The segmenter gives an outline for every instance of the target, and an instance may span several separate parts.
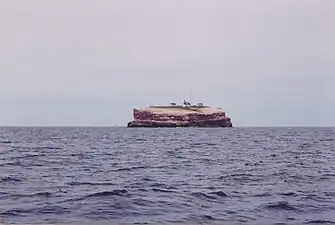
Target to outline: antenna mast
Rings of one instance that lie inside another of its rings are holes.
[[[193,98],[192,93],[192,87],[190,90],[190,102],[192,105],[192,96]]]

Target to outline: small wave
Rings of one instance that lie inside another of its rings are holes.
[[[202,223],[203,222],[207,222],[217,220],[216,218],[210,215],[206,214],[199,215],[193,214],[189,215],[189,216],[187,220],[191,220],[198,223],[200,222],[201,225]]]
[[[35,196],[42,196],[49,197],[53,194],[49,192],[40,192],[32,195]]]
[[[222,191],[218,191],[216,192],[212,192],[208,194],[216,195],[222,197],[228,197],[228,195]]]
[[[50,139],[55,140],[61,140],[62,138],[63,137],[59,137],[55,136],[56,137],[50,137]]]
[[[136,141],[147,141],[147,139],[141,138],[137,138]]]
[[[120,168],[115,171],[130,171],[140,169],[145,169],[149,167],[143,166],[136,166],[134,167],[124,168]]]
[[[272,194],[268,192],[264,192],[264,193],[252,195],[255,197],[267,197],[272,196]]]
[[[54,150],[60,150],[63,148],[59,147],[46,146],[43,146],[39,147],[34,147],[30,149],[37,150],[43,149]]]
[[[154,183],[150,185],[151,187],[169,189],[177,189],[177,188],[167,185],[163,183]]]
[[[27,214],[31,213],[36,215],[37,214],[61,214],[67,211],[66,210],[66,209],[59,206],[49,206],[45,207],[29,209],[11,209],[0,213],[0,215],[11,216],[19,216],[23,214]]]
[[[215,218],[209,215],[203,215],[202,217],[206,220],[217,220]]]
[[[87,185],[94,186],[108,186],[115,185],[114,183],[108,182],[100,182],[102,183],[96,182],[69,182],[68,185],[75,186]]]
[[[319,180],[323,180],[332,179],[335,177],[335,174],[327,173],[323,174],[322,174],[320,178],[319,179]]]
[[[267,204],[266,208],[270,209],[281,210],[297,210],[297,211],[299,210],[287,202],[285,201],[280,201],[282,202],[271,203]]]
[[[239,173],[235,174],[232,174],[228,175],[220,176],[216,179],[221,180],[223,180],[227,182],[233,181],[240,182],[257,182],[264,178],[262,178],[262,177],[246,173]]]
[[[31,213],[32,211],[32,210],[16,209],[11,209],[0,213],[0,215],[9,216],[17,216],[21,214],[27,213]]]
[[[33,158],[41,156],[46,156],[43,154],[44,155],[40,154],[42,155],[36,154],[25,154],[27,155],[15,156],[8,158],[11,160],[26,159]]]
[[[152,191],[159,192],[161,192],[172,193],[173,191],[159,188],[153,188]]]
[[[11,195],[10,197],[22,198],[25,197],[37,197],[35,196],[42,197],[48,197],[52,196],[52,193],[48,192],[37,192],[39,193],[29,194],[19,194]]]
[[[149,178],[144,178],[141,180],[146,181],[155,181],[153,179]]]
[[[331,197],[335,197],[335,192],[325,192],[325,194],[324,192],[325,196]]]
[[[312,220],[305,223],[308,224],[335,224],[335,222],[331,221],[323,220]]]
[[[221,179],[233,177],[245,177],[254,176],[252,174],[244,173],[236,173],[238,174],[233,174],[221,176],[218,178]]]
[[[333,138],[325,138],[323,139],[318,140],[321,142],[331,142],[335,141],[335,139]]]
[[[4,162],[0,164],[0,168],[2,166],[22,166],[22,163],[18,161],[14,161],[16,162]],[[0,181],[1,183],[1,179],[0,177]]]
[[[297,196],[297,194],[293,192],[282,192],[284,193],[279,193],[280,195],[287,196]]]
[[[11,181],[16,182],[21,182],[21,180],[17,178],[9,177],[10,176],[6,177],[0,178],[0,183],[5,182],[13,182]]]
[[[99,192],[87,195],[85,198],[95,197],[99,197],[114,196],[121,196],[129,191],[126,191],[128,190],[123,189],[119,190],[107,191]]]
[[[29,150],[30,148],[31,147],[23,146],[10,146],[10,149],[13,150]]]
[[[214,200],[218,199],[214,196],[212,196],[208,194],[200,192],[194,192],[196,193],[192,193],[192,195],[199,198],[202,198]]]
[[[303,143],[299,145],[299,148],[303,150],[304,149],[306,149],[312,146],[312,144],[308,143]]]
[[[11,144],[13,142],[9,140],[3,140],[1,141],[0,142],[2,144]]]
[[[150,206],[154,204],[154,202],[146,199],[135,199],[134,202],[135,205],[142,206]]]
[[[192,142],[191,147],[194,146],[203,146],[201,145],[208,146],[214,146],[217,144],[213,143],[204,143],[198,142],[200,143],[193,143]]]
[[[68,212],[70,211],[66,208],[64,208],[60,206],[45,206],[43,207],[34,209],[34,213],[37,214],[49,214],[58,215],[63,214]]]

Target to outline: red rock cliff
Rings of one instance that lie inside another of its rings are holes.
[[[134,109],[133,114],[134,120],[128,123],[127,127],[232,127],[232,123],[230,118],[226,116],[226,114],[223,110],[215,108],[209,107],[202,107],[192,106],[188,107],[176,106],[155,106],[142,109]]]

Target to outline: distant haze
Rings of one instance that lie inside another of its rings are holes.
[[[55,1],[37,0],[2,0],[0,4],[0,105],[0,125],[89,125],[124,126],[132,117],[132,108],[154,104],[167,104],[173,101],[180,103],[191,96],[193,101],[224,108],[236,126],[335,126],[335,0],[329,0],[242,0],[143,0],[139,1],[119,0],[59,0]]]

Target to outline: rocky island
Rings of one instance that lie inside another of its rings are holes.
[[[133,109],[133,114],[134,120],[129,122],[126,127],[232,127],[231,118],[227,117],[225,111],[220,108],[205,106],[200,103],[196,105],[192,105],[188,102],[184,101],[184,105],[177,105],[174,103],[164,106],[151,106],[143,108],[137,109]]]

